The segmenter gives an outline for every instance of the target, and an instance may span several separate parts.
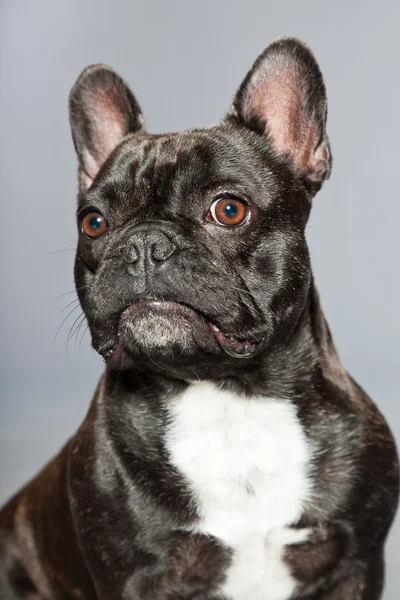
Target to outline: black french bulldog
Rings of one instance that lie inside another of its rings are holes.
[[[327,104],[323,78],[310,49],[294,38],[275,41],[261,54],[246,77],[221,125],[174,134],[154,135],[146,133],[139,105],[124,81],[106,65],[91,66],[82,72],[70,95],[70,120],[79,163],[78,242],[75,270],[77,292],[88,321],[94,348],[105,358],[106,368],[84,423],[58,456],[4,507],[0,517],[0,599],[203,600],[377,600],[381,595],[384,573],[383,546],[397,506],[399,471],[395,445],[388,427],[375,405],[340,365],[313,280],[304,233],[313,198],[331,171],[331,154],[326,130]]]

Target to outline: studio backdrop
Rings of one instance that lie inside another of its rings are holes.
[[[399,38],[400,4],[397,0],[321,2],[317,0],[176,1],[38,0],[1,0],[0,5],[0,117],[1,299],[0,504],[30,477],[61,447],[83,418],[103,365],[92,349],[74,290],[72,273],[76,236],[75,214],[77,185],[76,162],[68,123],[67,100],[70,89],[80,71],[88,64],[102,62],[112,65],[129,82],[144,109],[149,131],[163,132],[216,123],[222,118],[238,85],[253,60],[267,44],[280,35],[295,35],[306,41],[313,50],[325,76],[329,105],[328,128],[334,160],[331,178],[315,199],[308,234],[313,266],[323,305],[344,365],[375,400],[400,440],[400,321],[399,310],[400,284],[400,205],[398,188],[400,117],[400,43]],[[400,524],[397,520],[387,546],[387,584],[384,600],[398,600],[400,585]]]

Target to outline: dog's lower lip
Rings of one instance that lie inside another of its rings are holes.
[[[196,321],[197,325],[207,328],[213,335],[221,349],[227,354],[236,358],[250,358],[255,355],[261,346],[264,338],[260,336],[253,336],[253,339],[240,340],[235,336],[231,334],[225,333],[215,324],[211,322],[203,315],[196,310],[184,304],[178,302],[154,299],[139,299],[131,304],[123,313],[125,319],[132,321],[143,312],[153,310],[156,312],[172,316],[179,315],[188,321]],[[106,363],[110,365],[116,364],[121,360],[123,352],[123,346],[120,341],[114,347],[110,349],[104,357]]]
[[[141,313],[150,310],[154,310],[159,313],[163,313],[167,315],[180,315],[189,320],[205,321],[204,317],[195,310],[184,304],[178,302],[161,300],[151,300],[143,299],[132,303],[124,312],[124,313],[128,318],[133,319]]]

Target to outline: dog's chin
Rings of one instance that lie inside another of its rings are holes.
[[[118,341],[103,355],[108,365],[113,368],[128,368],[138,361],[150,361],[156,365],[160,363],[170,365],[189,365],[204,364],[205,356],[216,363],[222,359],[249,359],[258,353],[263,341],[261,336],[248,340],[242,340],[232,335],[223,333],[215,324],[210,322],[202,315],[188,306],[175,302],[151,300],[141,300],[134,303],[123,312],[120,319],[118,331]]]
[[[171,360],[175,360],[180,356],[191,356],[200,350],[204,350],[208,352],[216,352],[218,349],[209,327],[203,319],[198,314],[184,306],[170,302],[160,302],[154,301],[136,303],[123,313],[120,323],[118,338],[128,353],[152,356],[158,356]]]

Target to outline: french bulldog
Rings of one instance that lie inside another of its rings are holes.
[[[105,369],[83,425],[55,458],[3,508],[0,518],[0,600],[292,600],[379,600],[384,583],[384,544],[398,504],[399,466],[394,440],[380,411],[340,364],[312,276],[305,231],[313,199],[331,172],[331,151],[326,131],[327,101],[323,78],[311,50],[295,38],[281,38],[267,47],[248,72],[221,124],[207,128],[157,135],[147,133],[139,104],[124,80],[106,65],[92,65],[81,73],[70,94],[70,122],[79,165],[78,240],[75,267],[76,289],[90,329],[93,347],[105,359]]]

